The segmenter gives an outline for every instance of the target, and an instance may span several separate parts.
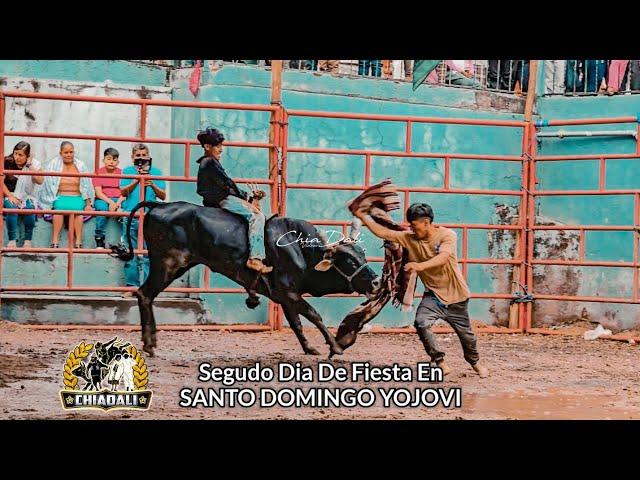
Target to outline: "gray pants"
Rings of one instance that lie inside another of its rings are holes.
[[[477,349],[477,339],[471,327],[468,311],[468,300],[446,306],[439,301],[432,292],[425,292],[416,312],[415,325],[427,353],[430,357],[432,362],[439,363],[444,359],[445,353],[438,349],[437,342],[431,328],[438,319],[442,319],[449,323],[459,337],[466,361],[473,366],[479,361],[479,355]]]
[[[545,76],[545,94],[565,94],[565,74],[566,60],[544,60]]]
[[[403,60],[404,68],[404,73],[405,77],[409,76],[413,74],[413,68],[412,70],[413,64],[412,66],[413,61],[411,60]]]

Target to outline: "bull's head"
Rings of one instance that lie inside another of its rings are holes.
[[[349,237],[353,242],[341,242],[337,244],[329,245],[325,234],[319,230],[319,235],[322,239],[325,246],[323,259],[314,268],[318,271],[327,272],[331,270],[338,278],[336,284],[337,288],[335,293],[350,293],[355,292],[366,295],[370,299],[376,294],[381,285],[381,281],[378,275],[368,266],[364,250],[354,242],[358,236],[361,224],[360,219],[355,219],[352,223]]]

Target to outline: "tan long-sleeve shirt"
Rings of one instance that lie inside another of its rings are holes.
[[[457,235],[453,230],[437,225],[435,234],[424,240],[418,240],[412,231],[390,231],[384,236],[389,240],[396,242],[408,250],[409,260],[413,262],[426,262],[442,252],[448,252],[447,262],[442,265],[418,272],[419,276],[426,288],[434,292],[445,305],[464,301],[470,297],[470,290],[458,266],[457,253]]]

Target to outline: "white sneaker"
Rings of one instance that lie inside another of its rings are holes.
[[[23,244],[23,248],[32,248],[32,242],[29,240],[25,240]]]
[[[9,248],[15,248],[17,247],[16,240],[11,240],[7,243],[6,247]]]

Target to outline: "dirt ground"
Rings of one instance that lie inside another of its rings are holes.
[[[238,333],[211,331],[159,331],[156,357],[147,359],[149,371],[149,387],[154,393],[149,411],[63,411],[58,394],[62,387],[62,367],[69,351],[81,342],[106,341],[116,335],[141,347],[140,332],[127,331],[65,330],[40,331],[0,320],[0,419],[303,419],[640,419],[640,389],[639,346],[623,342],[601,340],[585,341],[581,336],[489,334],[479,334],[479,350],[491,373],[490,378],[480,379],[463,360],[459,341],[453,334],[437,335],[452,371],[441,384],[431,384],[427,387],[462,387],[462,408],[424,407],[385,408],[379,403],[369,408],[292,408],[272,407],[181,408],[179,391],[183,388],[220,388],[222,384],[197,381],[199,363],[206,362],[219,366],[252,366],[256,360],[275,369],[277,363],[286,361],[307,366],[326,360],[327,349],[320,335],[311,328],[306,328],[307,337],[324,353],[321,357],[304,356],[292,332]],[[396,363],[409,366],[427,359],[416,335],[402,334],[369,334],[361,334],[355,345],[341,357],[333,357],[334,364],[349,367],[350,362],[361,361],[380,366]],[[365,387],[373,384],[332,382],[314,385],[325,387]],[[295,384],[259,384],[237,383],[236,387],[291,387]],[[381,386],[425,387],[423,383],[389,384]]]

